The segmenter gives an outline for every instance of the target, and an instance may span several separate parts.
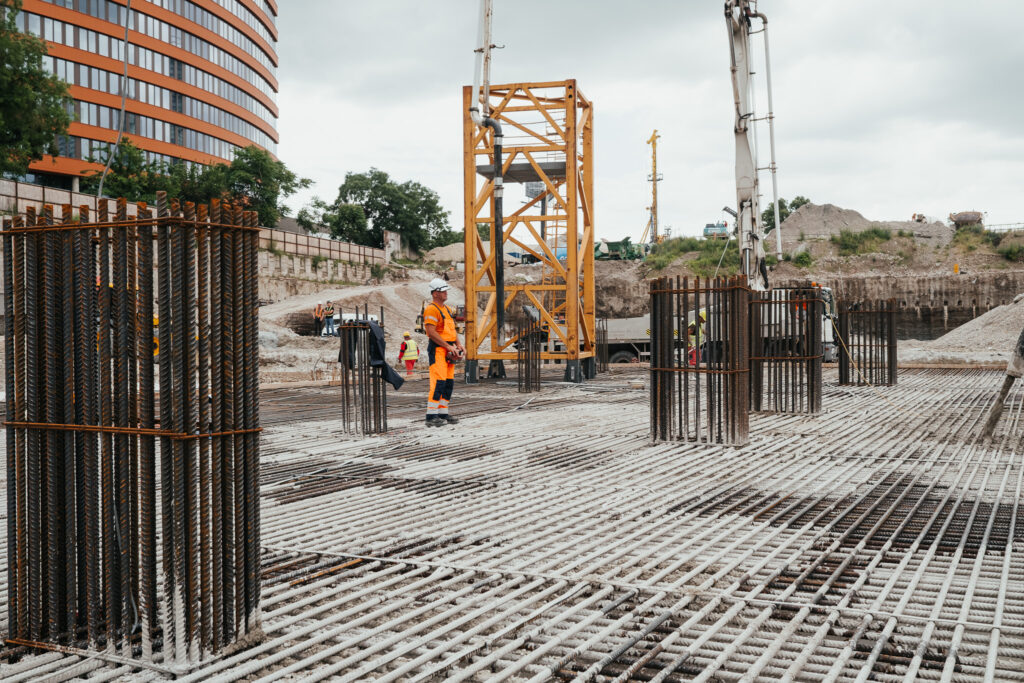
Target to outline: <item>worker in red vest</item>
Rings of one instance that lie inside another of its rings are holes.
[[[404,361],[407,372],[407,377],[412,377],[413,369],[418,359],[418,347],[415,341],[413,341],[409,332],[403,333],[403,341],[401,345],[398,358],[400,362]]]

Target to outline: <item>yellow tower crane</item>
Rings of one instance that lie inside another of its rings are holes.
[[[646,143],[652,145],[652,171],[648,179],[652,184],[652,202],[649,208],[650,213],[648,223],[640,240],[640,244],[646,243],[650,233],[650,244],[660,243],[663,238],[659,235],[658,222],[657,185],[662,178],[657,171],[657,156],[656,147],[659,136],[656,128]]]

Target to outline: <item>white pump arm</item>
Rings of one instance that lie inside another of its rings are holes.
[[[737,237],[741,258],[741,272],[748,276],[751,287],[758,290],[767,289],[767,280],[763,244],[764,232],[761,224],[758,200],[759,191],[751,95],[750,44],[749,40],[750,18],[754,15],[749,0],[727,0],[725,4],[725,15],[729,32],[731,69],[735,109],[734,129],[736,150],[737,228]]]
[[[493,13],[493,7],[492,0],[481,0],[477,42],[478,46],[475,51],[475,62],[473,86],[473,96],[471,102],[470,112],[473,122],[479,126],[484,126],[484,119],[489,113],[489,84],[491,52],[491,25]],[[481,82],[483,86],[483,95],[481,98]]]

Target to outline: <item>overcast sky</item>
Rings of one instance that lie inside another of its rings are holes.
[[[1004,0],[815,2],[804,0],[762,0],[759,7],[769,18],[780,195],[848,207],[876,220],[907,220],[915,211],[940,218],[959,210],[985,211],[988,224],[1023,222],[1024,132],[1021,127],[1024,72],[1024,4]],[[656,127],[661,135],[658,149],[660,222],[675,234],[697,235],[706,223],[726,218],[720,208],[735,205],[733,113],[727,34],[721,0],[495,0],[494,43],[506,46],[493,54],[492,83],[574,79],[595,107],[596,220],[598,237],[638,239],[646,223],[650,194],[650,134]],[[313,189],[289,199],[293,213],[315,194],[332,201],[346,173],[381,168],[398,181],[415,180],[438,192],[456,230],[462,227],[461,86],[472,83],[479,3],[474,0],[289,0],[279,3],[279,157],[294,171],[315,181]],[[768,165],[768,134],[760,129],[761,165]],[[770,176],[762,174],[762,208],[771,200]],[[522,186],[509,186],[506,203],[518,206]],[[768,112],[763,93],[757,96],[758,115]],[[757,64],[764,63],[761,42],[757,43]]]

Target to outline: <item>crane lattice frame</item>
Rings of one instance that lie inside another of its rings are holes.
[[[518,299],[537,309],[553,340],[561,343],[561,350],[544,350],[541,359],[577,361],[595,357],[594,219],[593,154],[593,106],[578,90],[576,80],[490,85],[490,117],[499,120],[504,130],[503,176],[506,185],[527,180],[543,182],[551,198],[545,216],[538,213],[544,192],[502,218],[502,244],[516,246],[542,263],[548,276],[539,283],[505,284],[505,311]],[[516,360],[515,334],[500,339],[496,327],[497,314],[495,276],[494,179],[484,177],[493,164],[493,135],[490,129],[477,127],[469,116],[473,88],[466,86],[463,92],[464,127],[466,348],[468,360]],[[543,222],[557,229],[554,246],[542,238],[537,226]],[[477,224],[490,225],[490,241],[486,245],[478,235]],[[559,259],[558,233],[565,234],[565,260]],[[487,299],[478,311],[481,296]]]

